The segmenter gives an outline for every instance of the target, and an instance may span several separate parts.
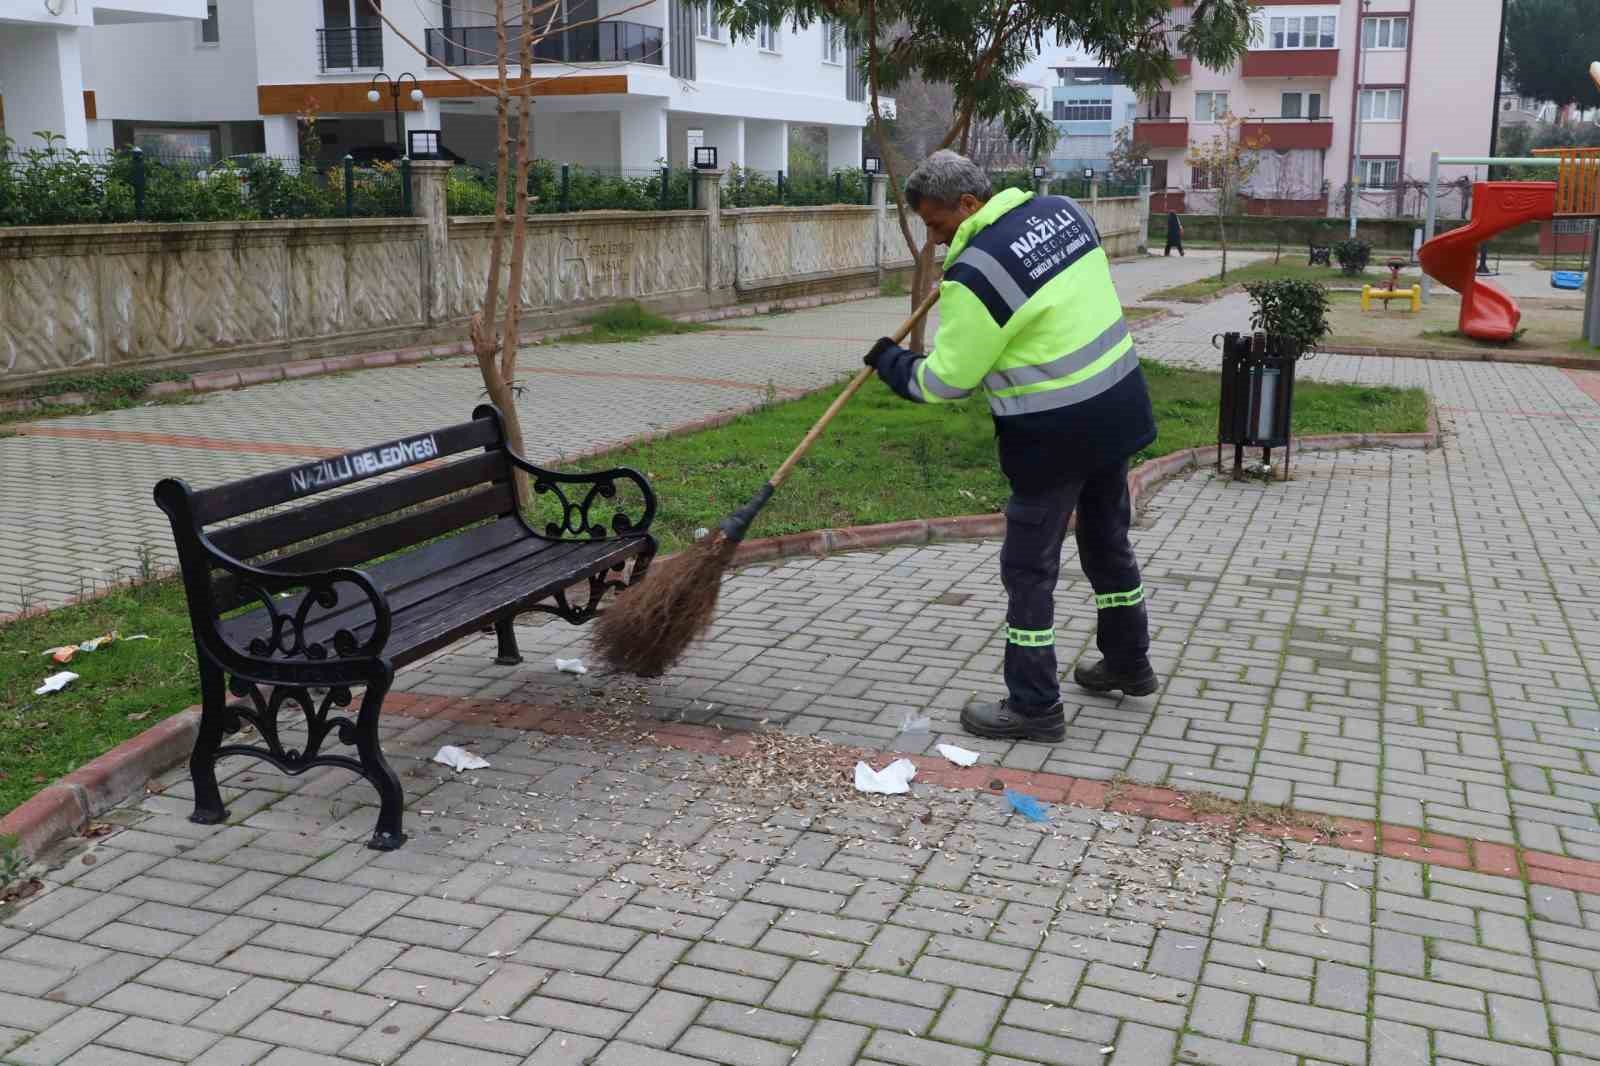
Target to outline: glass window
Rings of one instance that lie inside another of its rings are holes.
[[[709,0],[705,0],[697,6],[697,32],[700,37],[711,40],[721,40],[721,24],[716,20],[714,10]]]
[[[1361,161],[1360,177],[1362,185],[1371,188],[1394,188],[1399,182],[1399,161],[1395,159],[1366,159]]]
[[[1284,47],[1294,49],[1301,47],[1301,39],[1300,30],[1302,21],[1298,18],[1290,18],[1288,24],[1288,29],[1286,35]]]
[[[1283,49],[1285,45],[1285,17],[1272,17],[1270,21],[1269,48],[1274,49]]]
[[[210,1],[207,5],[207,14],[200,26],[200,39],[203,44],[215,44],[220,42],[218,15],[218,4]]]
[[[1325,49],[1334,48],[1336,44],[1336,16],[1322,16],[1319,39],[1319,47]]]
[[[1395,50],[1402,50],[1407,47],[1409,36],[1409,18],[1404,17],[1365,18],[1362,29],[1362,45],[1364,49]]]
[[[842,64],[842,27],[831,19],[823,18],[821,22],[823,41],[822,62],[834,64]]]
[[[1228,113],[1228,92],[1196,92],[1195,121],[1203,123],[1208,123],[1218,121]]]
[[[1308,93],[1307,98],[1308,102],[1306,111],[1308,119],[1316,119],[1322,117],[1322,94],[1318,93]]]
[[[771,52],[781,52],[781,28],[775,24],[759,26],[757,36],[759,49]]]
[[[1300,118],[1302,109],[1302,95],[1297,92],[1286,92],[1281,95],[1281,118]]]
[[[1069,121],[1110,121],[1112,112],[1110,97],[1103,98],[1088,98],[1065,101],[1063,119]]]
[[[1364,121],[1400,121],[1403,116],[1404,102],[1402,89],[1384,89],[1382,90],[1364,90],[1361,94],[1360,118]]]
[[[1265,47],[1272,50],[1333,48],[1337,46],[1337,17],[1332,15],[1320,16],[1276,16],[1268,19]]]

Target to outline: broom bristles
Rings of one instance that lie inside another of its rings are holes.
[[[625,591],[596,621],[593,643],[598,656],[611,667],[640,676],[658,676],[671,666],[711,622],[718,602],[723,574],[731,562],[738,543],[719,530],[650,569],[644,580]]]

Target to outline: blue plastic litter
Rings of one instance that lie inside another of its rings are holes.
[[[1012,809],[1030,821],[1037,822],[1048,822],[1048,807],[1035,798],[1020,792],[1008,789],[1003,793],[1004,797],[1009,803]]]
[[[1559,289],[1574,290],[1583,288],[1585,281],[1585,272],[1573,271],[1554,271],[1551,276],[1551,286]]]

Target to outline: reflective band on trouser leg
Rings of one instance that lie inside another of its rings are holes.
[[[1007,632],[1008,643],[1024,647],[1034,647],[1053,646],[1055,642],[1055,636],[1053,628],[1044,630],[1025,630],[1012,627],[1008,627]]]
[[[1095,596],[1097,609],[1136,606],[1144,601],[1144,591],[1141,585],[1130,591],[1118,592]]]

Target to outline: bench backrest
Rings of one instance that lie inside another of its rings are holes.
[[[515,514],[516,506],[500,413],[491,405],[480,405],[471,421],[198,491],[170,478],[156,486],[156,499],[172,520],[186,581],[192,595],[202,567],[210,584],[212,614],[229,611],[253,600],[243,583],[225,571],[212,571],[183,531],[205,531],[214,545],[229,556],[276,572],[311,572],[362,565],[482,521]],[[346,487],[412,467],[411,472],[351,490]]]

